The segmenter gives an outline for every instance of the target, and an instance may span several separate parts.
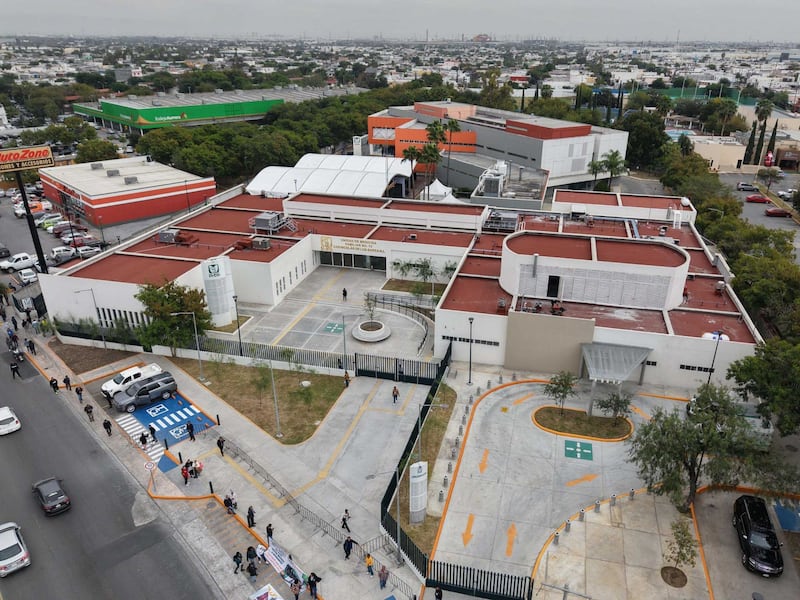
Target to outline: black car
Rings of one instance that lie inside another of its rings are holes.
[[[0,258],[6,258],[10,256],[10,252],[9,250],[4,244],[0,243]]]
[[[55,478],[48,478],[33,484],[32,491],[40,503],[46,515],[50,516],[58,514],[71,508],[71,503],[70,499],[62,487],[62,482]]]
[[[742,563],[747,569],[766,577],[779,577],[783,571],[783,561],[778,540],[771,522],[765,501],[761,498],[749,495],[742,495],[735,501],[732,521],[737,532],[742,552]]]

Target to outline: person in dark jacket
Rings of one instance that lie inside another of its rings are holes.
[[[345,559],[349,559],[351,554],[354,542],[349,535],[344,542],[343,547],[345,555]]]

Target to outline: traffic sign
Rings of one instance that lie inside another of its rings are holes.
[[[565,457],[570,458],[575,458],[589,461],[593,460],[592,444],[587,442],[583,442],[571,440],[565,440]]]

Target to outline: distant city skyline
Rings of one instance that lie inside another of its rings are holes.
[[[239,0],[141,0],[125,3],[112,0],[40,0],[35,3],[9,2],[3,12],[0,36],[56,35],[61,36],[129,36],[247,38],[273,37],[327,39],[363,39],[380,38],[395,40],[469,39],[481,33],[502,40],[550,38],[567,41],[692,42],[775,42],[791,47],[800,47],[797,25],[800,20],[800,3],[775,4],[775,15],[751,0],[675,0],[655,6],[641,0],[561,0],[557,2],[538,0],[402,0],[392,4],[363,0],[297,0],[290,2]]]

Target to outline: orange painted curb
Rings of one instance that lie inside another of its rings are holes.
[[[670,400],[684,402],[688,402],[689,398],[671,396],[646,393],[640,393],[635,395],[646,397],[665,399]]]
[[[714,600],[714,595],[707,564],[705,558],[704,550],[693,504],[689,507],[697,541],[700,558],[703,568],[706,581],[708,588],[710,600]]]
[[[619,442],[627,439],[634,433],[634,424],[626,417],[623,419],[630,425],[630,432],[624,436],[616,438],[600,438],[578,434],[562,432],[550,429],[537,422],[536,417],[536,413],[545,408],[560,408],[560,407],[548,405],[538,407],[531,415],[533,424],[538,428],[548,433],[562,437],[576,438],[598,442]],[[566,411],[585,413],[586,412],[578,409],[563,408]]]

